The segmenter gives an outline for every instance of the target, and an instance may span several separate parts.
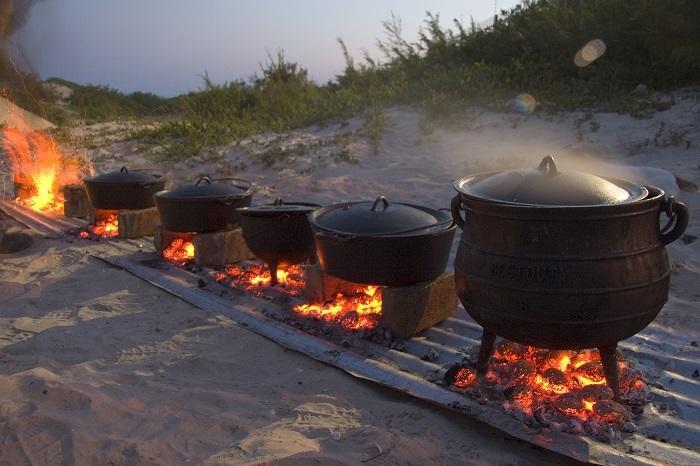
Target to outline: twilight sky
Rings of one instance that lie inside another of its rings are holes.
[[[342,37],[354,56],[360,57],[364,48],[377,57],[376,40],[383,35],[381,22],[393,13],[401,17],[405,38],[414,40],[427,11],[440,13],[442,25],[450,25],[453,18],[462,19],[467,25],[472,16],[478,23],[494,14],[494,0],[161,0],[43,0],[35,6],[28,21],[15,37],[23,54],[42,78],[56,76],[80,83],[107,84],[126,92],[143,90],[169,96],[198,88],[205,69],[215,82],[246,78],[257,72],[267,53],[283,48],[287,59],[301,63],[315,80],[324,82],[343,70],[344,62],[335,38]],[[498,0],[498,10],[513,7],[518,0]]]

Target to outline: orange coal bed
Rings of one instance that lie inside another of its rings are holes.
[[[370,330],[379,327],[389,330],[394,337],[402,339],[410,338],[455,314],[458,304],[454,286],[454,277],[452,272],[446,272],[433,281],[409,286],[378,286],[357,284],[345,281],[325,273],[319,263],[306,268],[304,297],[306,303],[295,306],[294,313],[299,317],[336,324],[349,331]]]
[[[154,244],[157,252],[161,254],[167,261],[180,265],[194,264],[214,268],[220,268],[255,258],[246,245],[240,228],[210,233],[190,233],[176,232],[164,229],[157,223],[154,228]]]

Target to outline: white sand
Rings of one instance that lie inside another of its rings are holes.
[[[268,464],[356,464],[377,456],[367,464],[572,464],[567,460],[513,440],[484,425],[361,381],[295,353],[289,352],[220,316],[208,315],[124,273],[87,257],[86,247],[40,239],[32,248],[16,256],[0,256],[0,463],[15,464]],[[348,147],[360,162],[355,165],[333,161],[328,152],[340,150],[337,143],[317,148],[319,152],[288,158],[267,169],[254,163],[250,153],[263,148],[265,140],[279,139],[274,144],[304,144],[358,127],[356,120],[347,127],[293,132],[279,138],[271,136],[220,150],[230,167],[243,162],[247,167],[235,175],[265,184],[255,199],[271,199],[277,195],[327,202],[372,198],[380,194],[445,208],[453,194],[450,182],[471,172],[534,163],[545,154],[560,155],[563,164],[578,164],[588,154],[622,164],[663,168],[699,185],[700,107],[697,100],[680,100],[672,109],[646,121],[613,114],[594,114],[600,127],[595,133],[585,121],[581,140],[576,138],[575,114],[552,118],[485,114],[463,124],[425,134],[418,129],[419,114],[395,109],[378,157],[371,154],[368,142],[356,137]],[[671,300],[655,323],[679,339],[700,341],[700,287],[700,240],[684,244],[681,240],[668,247],[674,268]],[[110,142],[90,151],[99,169],[152,164],[134,142]],[[191,177],[193,172],[219,172],[226,164],[219,160],[190,167],[183,163],[165,167],[171,177]],[[693,217],[687,234],[700,236],[700,195],[681,191],[679,197],[690,205]],[[652,142],[662,120],[674,131],[688,131],[677,145]],[[632,171],[634,175],[677,189],[667,171]],[[692,360],[679,370],[689,378],[699,362]],[[99,127],[81,130],[98,134]]]

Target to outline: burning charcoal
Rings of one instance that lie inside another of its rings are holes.
[[[518,360],[523,358],[525,354],[525,347],[521,345],[507,340],[502,340],[496,347],[494,353],[494,357],[499,359],[503,359],[509,362],[514,362]]]
[[[598,384],[589,385],[575,392],[581,399],[587,401],[591,402],[595,402],[603,400],[613,400],[613,393],[611,389],[606,385]]]
[[[536,373],[535,367],[529,362],[525,360],[519,360],[513,364],[511,376],[508,384],[511,388],[520,385],[528,385],[534,380]]]
[[[474,383],[477,378],[476,371],[470,367],[463,366],[458,370],[454,376],[453,386],[457,388],[463,389],[468,387]]]
[[[557,368],[552,367],[544,371],[542,375],[537,375],[536,381],[539,387],[544,391],[550,393],[562,394],[568,391],[566,374]]]
[[[515,405],[524,411],[530,412],[532,410],[534,401],[534,394],[532,390],[526,386],[522,385],[520,386],[514,387],[507,389],[504,393],[513,403]]]
[[[576,416],[580,414],[584,409],[583,403],[581,399],[577,394],[573,393],[565,393],[556,398],[554,402],[554,406],[561,412],[567,415],[572,416]]]
[[[593,406],[593,411],[605,421],[611,423],[621,424],[629,420],[630,416],[626,408],[613,400],[603,400],[596,402]]]
[[[559,369],[562,372],[566,372],[571,362],[572,351],[566,350],[551,350],[548,354],[548,367],[555,368]]]
[[[600,361],[600,356],[597,350],[583,350],[575,355],[571,360],[571,363],[574,368],[577,368],[586,363]]]
[[[603,367],[600,362],[594,361],[596,362],[588,362],[581,365],[576,368],[575,377],[583,387],[592,384],[600,384],[605,383],[605,377]]]

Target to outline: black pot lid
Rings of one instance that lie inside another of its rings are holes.
[[[229,198],[238,196],[243,197],[253,190],[250,182],[243,180],[231,178],[214,180],[207,177],[203,177],[193,184],[181,186],[173,189],[162,191],[156,194],[159,198],[180,199],[184,199]]]
[[[508,170],[470,176],[457,181],[454,186],[457,191],[473,198],[503,203],[536,206],[600,206],[627,203],[642,199],[648,195],[647,189],[626,181],[600,177],[592,174],[573,170],[559,171],[552,156],[546,156],[537,168]]]
[[[159,175],[155,175],[140,171],[130,171],[124,166],[119,170],[105,173],[85,178],[84,181],[91,182],[129,183],[154,182],[163,178]]]
[[[310,213],[320,208],[320,205],[306,202],[286,202],[279,196],[273,203],[257,206],[237,208],[236,210],[245,215],[256,216],[273,216],[283,214],[296,214],[301,215]]]
[[[397,236],[422,234],[434,230],[440,230],[445,229],[452,225],[452,219],[449,213],[411,204],[390,202],[382,195],[374,201],[366,201],[335,204],[315,211],[311,217],[312,224],[324,230],[341,234],[372,236]]]

